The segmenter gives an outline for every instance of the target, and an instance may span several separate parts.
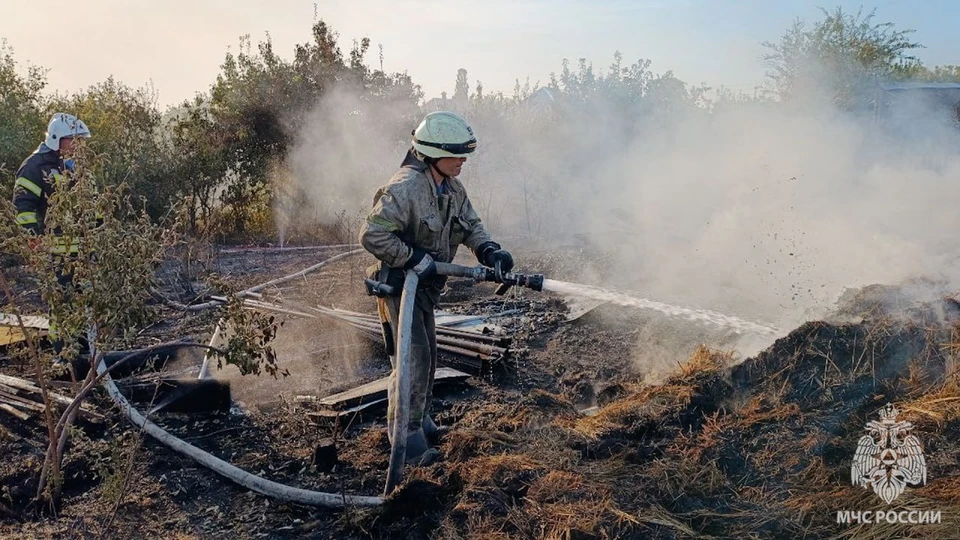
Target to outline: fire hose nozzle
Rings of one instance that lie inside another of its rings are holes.
[[[385,283],[366,278],[364,280],[368,295],[376,296],[382,298],[394,296],[396,291],[395,288]]]
[[[501,272],[499,262],[494,269],[482,266],[469,267],[448,263],[436,263],[438,275],[454,276],[471,278],[478,282],[484,281],[500,283],[496,293],[502,295],[510,286],[517,286],[526,287],[536,291],[542,291],[545,277],[541,274],[527,274],[508,272]]]
[[[526,287],[536,291],[543,291],[544,275],[540,274],[526,274],[509,272],[500,274],[494,281],[502,284],[496,289],[495,294],[502,295],[512,286]]]
[[[545,276],[542,274],[534,274],[527,276],[526,286],[531,289],[537,291],[542,291],[544,283]]]

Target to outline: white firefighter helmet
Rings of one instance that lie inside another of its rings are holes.
[[[477,142],[472,129],[466,121],[458,115],[451,112],[439,111],[427,114],[419,125],[413,132],[413,145],[416,150],[425,156],[438,159],[448,157],[465,157],[476,150]]]
[[[60,139],[68,137],[82,137],[87,138],[91,136],[91,132],[85,123],[73,115],[65,113],[55,113],[51,119],[46,132],[45,145],[56,152],[60,147]]]

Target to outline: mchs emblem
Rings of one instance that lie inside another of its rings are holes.
[[[870,488],[888,504],[900,496],[908,485],[915,486],[926,484],[926,466],[919,439],[910,433],[914,428],[912,423],[905,421],[897,421],[898,410],[889,403],[879,411],[880,421],[871,421],[866,424],[866,430],[870,434],[860,437],[851,468],[851,480],[854,485]]]

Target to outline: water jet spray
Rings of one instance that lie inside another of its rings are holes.
[[[596,287],[549,279],[545,279],[542,284],[543,290],[572,295],[583,296],[627,307],[654,310],[670,317],[681,318],[695,322],[706,323],[730,329],[737,334],[751,333],[771,337],[785,334],[782,330],[775,327],[704,309],[681,307]]]

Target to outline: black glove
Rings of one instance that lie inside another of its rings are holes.
[[[424,279],[435,275],[436,271],[436,265],[434,259],[425,251],[418,248],[414,248],[412,256],[403,269],[411,269],[417,274],[420,279]]]
[[[508,251],[501,249],[500,245],[494,242],[486,242],[478,247],[477,252],[478,260],[482,265],[494,268],[499,261],[501,266],[501,271],[508,272],[512,270],[514,263],[512,256]]]
[[[500,264],[500,268],[502,272],[510,272],[514,266],[514,262],[511,254],[507,251],[502,249],[493,252],[490,256],[491,264],[488,266],[495,267],[498,261]]]

